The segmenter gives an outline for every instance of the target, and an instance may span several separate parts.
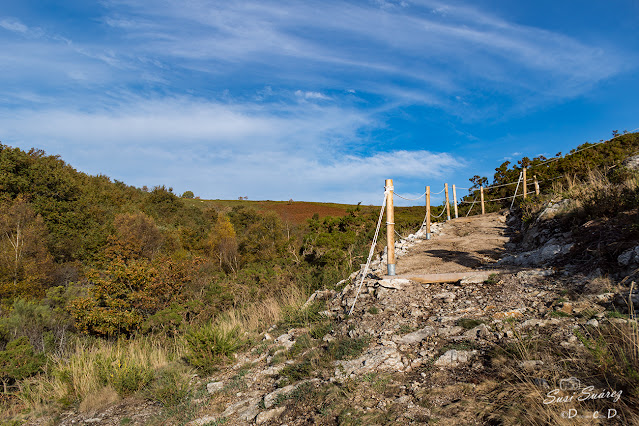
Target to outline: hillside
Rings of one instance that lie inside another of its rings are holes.
[[[3,421],[34,424],[247,424],[411,424],[435,422],[442,424],[536,424],[561,423],[563,407],[589,413],[610,408],[617,411],[612,422],[628,425],[637,420],[639,363],[634,308],[638,268],[639,178],[618,159],[635,152],[637,133],[615,137],[611,155],[591,155],[591,164],[567,155],[547,164],[562,164],[546,176],[553,181],[540,195],[517,199],[513,210],[433,224],[434,239],[425,240],[423,230],[397,243],[399,278],[385,279],[383,243],[378,243],[372,271],[361,281],[361,270],[375,230],[378,207],[296,202],[202,200],[177,197],[170,188],[137,189],[102,176],[80,174],[57,157],[0,146],[1,232],[0,368]],[[613,405],[605,397],[575,405],[542,403],[546,394],[571,377],[595,388],[621,392]],[[423,224],[423,207],[397,209],[396,228],[401,236],[411,234]],[[503,176],[503,166],[496,169],[494,184],[511,178],[520,170],[515,167]],[[605,148],[605,143],[577,148],[574,155]],[[361,282],[363,287],[352,315],[347,315]]]

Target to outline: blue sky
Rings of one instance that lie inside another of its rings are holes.
[[[324,1],[88,0],[25,0],[4,2],[0,12],[0,142],[25,149],[36,147],[58,155],[77,169],[92,174],[103,174],[136,186],[171,185],[177,194],[190,189],[201,198],[297,200],[381,204],[384,178],[394,178],[396,191],[408,197],[421,194],[427,184],[437,191],[445,181],[465,188],[473,174],[489,176],[506,159],[563,153],[583,142],[610,138],[611,130],[635,130],[638,126],[639,4],[636,0],[448,1],[414,0]]]

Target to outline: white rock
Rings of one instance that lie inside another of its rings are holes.
[[[286,409],[286,407],[279,407],[274,409],[262,412],[257,416],[256,420],[256,424],[262,424],[279,417]]]
[[[389,289],[394,289],[398,290],[402,289],[402,286],[410,285],[411,281],[410,280],[397,278],[398,279],[385,279],[378,281],[379,286]]]
[[[441,367],[449,367],[456,366],[462,364],[468,363],[478,352],[476,350],[470,351],[450,349],[445,353],[436,361],[435,360],[435,365]]]
[[[223,389],[224,385],[224,383],[220,381],[216,382],[212,382],[207,384],[207,390],[209,394],[212,394],[219,391]]]
[[[202,426],[207,424],[216,422],[217,418],[213,416],[204,416],[204,417],[194,420],[187,424],[190,426]]]
[[[412,344],[420,342],[425,339],[436,334],[436,332],[434,328],[430,326],[427,326],[423,328],[414,332],[408,334],[402,337],[399,341],[400,344]]]
[[[275,343],[285,347],[286,349],[290,349],[294,344],[295,342],[294,338],[291,334],[287,333],[280,336],[276,339],[275,338]]]

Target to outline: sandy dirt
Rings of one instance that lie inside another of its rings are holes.
[[[409,274],[433,274],[470,271],[476,269],[485,269],[491,267],[505,252],[505,245],[509,238],[507,234],[506,217],[498,213],[492,213],[482,216],[475,216],[471,218],[462,218],[454,219],[444,224],[439,233],[433,235],[430,240],[423,240],[410,249],[410,253],[397,260],[396,273],[400,275]]]

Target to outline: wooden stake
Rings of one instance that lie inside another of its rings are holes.
[[[394,235],[395,230],[394,227],[394,215],[393,194],[394,188],[392,179],[387,179],[385,183],[385,188],[387,192],[386,214],[387,218],[387,271],[389,276],[395,275],[395,258]]]
[[[527,169],[525,166],[523,169],[523,198],[526,199],[527,197]]]
[[[486,214],[485,213],[484,196],[484,187],[482,186],[480,186],[480,193],[481,207],[482,215]]]
[[[458,208],[456,192],[456,188],[455,184],[452,185],[453,193],[453,201],[455,218],[458,218]]]
[[[539,195],[540,193],[539,184],[536,175],[534,175],[534,183],[536,195]]]
[[[425,197],[426,201],[426,239],[430,241],[431,235],[431,209],[430,190],[430,186],[426,186],[426,193]]]
[[[449,193],[448,189],[448,185],[449,184],[445,183],[445,200],[447,216],[447,220],[449,221],[451,220],[450,211]]]

